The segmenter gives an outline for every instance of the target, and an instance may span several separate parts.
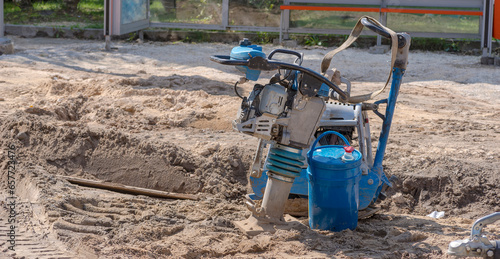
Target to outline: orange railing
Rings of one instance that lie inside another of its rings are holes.
[[[426,14],[430,14],[453,15],[461,15],[482,16],[484,12],[480,11],[454,10],[425,9],[396,8],[388,8],[366,7],[336,7],[314,6],[288,5],[281,5],[280,8],[282,10],[298,10],[321,11],[338,11],[361,12],[369,12],[392,13],[403,13]]]
[[[465,7],[461,10],[441,9],[434,9],[430,8],[426,9],[421,5],[423,8],[418,9],[416,8],[400,8],[380,6],[331,6],[309,5],[292,5],[286,2],[280,6],[281,11],[280,32],[280,43],[284,35],[288,38],[288,33],[292,31],[300,33],[304,31],[299,28],[295,28],[293,29],[289,28],[290,19],[289,14],[290,10],[321,11],[363,12],[379,13],[383,24],[386,23],[386,16],[387,13],[397,13],[420,14],[451,15],[478,16],[483,20],[484,12],[483,10],[465,10],[465,8],[471,8],[473,7]],[[434,37],[437,35],[431,35],[432,33],[419,33],[423,35]],[[465,35],[464,37],[471,37],[471,35],[461,34],[457,33],[454,37]],[[381,44],[381,40],[380,36],[377,36],[377,45]],[[484,35],[482,33],[478,36]]]

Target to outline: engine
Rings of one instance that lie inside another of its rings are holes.
[[[291,87],[286,87],[280,84],[274,83],[264,85],[256,84],[248,97],[244,97],[241,106],[239,110],[237,119],[233,121],[233,128],[237,131],[251,135],[261,139],[274,141],[277,143],[297,148],[306,148],[310,146],[311,138],[318,126],[325,108],[325,103],[322,98],[305,96]],[[281,80],[281,83],[286,85],[287,80]],[[271,82],[278,79],[271,79]],[[275,78],[280,76],[276,74]]]

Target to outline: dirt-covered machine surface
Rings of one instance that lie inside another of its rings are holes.
[[[241,76],[234,67],[208,61],[210,55],[229,52],[238,44],[117,43],[118,50],[104,53],[102,42],[37,38],[31,39],[13,38],[17,51],[14,55],[0,55],[0,164],[0,232],[7,233],[15,226],[14,250],[7,234],[0,237],[0,257],[11,258],[196,258],[204,257],[272,258],[452,258],[447,253],[452,242],[458,250],[462,244],[478,249],[463,239],[472,238],[471,227],[476,220],[500,210],[500,139],[499,68],[478,65],[478,57],[411,51],[407,71],[401,86],[383,164],[386,173],[397,177],[392,188],[386,192],[387,198],[375,204],[382,209],[370,218],[359,220],[356,229],[334,232],[309,229],[307,217],[296,217],[303,227],[249,236],[237,229],[233,222],[245,220],[251,215],[245,204],[245,195],[253,193],[248,176],[258,142],[255,137],[233,131],[232,122],[242,102],[232,89]],[[361,94],[377,91],[387,78],[389,55],[373,55],[362,49],[348,49],[335,56],[336,66],[351,83],[352,91]],[[66,177],[120,184],[179,194],[195,194],[199,200],[158,198],[120,193],[69,183]],[[331,48],[292,49],[306,56],[301,66],[317,71],[321,59]],[[491,241],[500,240],[500,223],[489,223],[480,231]],[[381,119],[372,115],[370,123],[371,132],[381,132]],[[245,97],[253,90],[253,83],[237,85],[238,92]],[[275,72],[264,72],[257,83],[266,85]],[[427,217],[434,211],[445,211],[442,218]],[[277,47],[264,44],[262,52],[269,53]],[[17,161],[15,169],[9,168],[11,157]],[[372,137],[373,149],[378,139],[377,134]],[[388,91],[380,95],[380,99],[388,98]]]

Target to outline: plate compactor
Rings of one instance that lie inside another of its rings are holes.
[[[358,216],[374,214],[373,204],[384,195],[384,189],[392,185],[383,171],[382,163],[402,78],[406,70],[411,37],[405,33],[395,33],[370,17],[364,16],[357,23],[346,42],[336,49],[326,54],[321,63],[321,74],[302,66],[303,54],[288,49],[275,49],[266,56],[261,46],[253,45],[245,38],[238,47],[233,48],[229,56],[215,55],[210,59],[220,64],[234,66],[246,75],[235,84],[236,94],[243,99],[232,128],[237,131],[257,137],[259,141],[254,160],[250,170],[250,182],[255,193],[248,196],[247,206],[252,213],[251,218],[233,223],[248,235],[255,235],[262,232],[274,232],[278,229],[292,228],[297,225],[284,218],[285,204],[291,195],[308,198],[309,224],[311,228],[338,231],[357,228]],[[391,69],[383,89],[368,94],[355,96],[351,95],[351,83],[334,69],[329,69],[332,58],[355,41],[365,26],[384,37],[391,39],[392,44]],[[243,97],[237,92],[237,85],[249,80],[257,81],[262,71],[278,71],[266,85],[255,84],[249,96]],[[383,122],[375,156],[373,156],[368,114],[372,110]],[[389,98],[372,102],[368,102],[384,91],[392,76]],[[357,136],[358,150],[350,146],[354,132]],[[275,56],[291,57],[292,62],[279,61]],[[378,108],[382,105],[386,106],[384,115]],[[262,199],[260,206],[254,201]]]

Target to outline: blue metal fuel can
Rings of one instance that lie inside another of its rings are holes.
[[[347,140],[339,133],[333,131],[329,131],[320,135],[316,140],[308,153],[308,165],[307,172],[309,183],[308,182],[309,208],[309,224],[311,228],[334,231],[341,231],[347,229],[353,230],[357,227],[358,217],[359,195],[359,182],[361,175],[362,154],[358,151],[351,148]],[[320,139],[329,134],[334,134],[342,138],[349,149],[339,145],[330,145],[315,147]],[[346,154],[346,149],[350,159],[344,159]]]

